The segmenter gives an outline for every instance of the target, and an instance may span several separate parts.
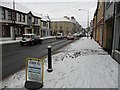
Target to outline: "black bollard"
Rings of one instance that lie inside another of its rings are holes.
[[[48,47],[48,67],[47,71],[50,72],[54,71],[53,70],[52,67],[52,63],[51,52],[51,48],[53,47],[49,46]]]

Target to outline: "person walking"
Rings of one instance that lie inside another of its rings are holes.
[[[90,35],[92,41],[93,36],[92,32]]]

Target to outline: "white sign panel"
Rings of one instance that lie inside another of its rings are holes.
[[[43,65],[41,61],[36,59],[29,59],[27,63],[28,63],[27,66],[27,80],[31,81],[42,82],[43,82],[43,66],[42,68]]]

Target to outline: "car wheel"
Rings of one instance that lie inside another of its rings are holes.
[[[24,45],[21,41],[20,44],[22,47]]]
[[[30,45],[34,45],[34,42],[31,42]]]

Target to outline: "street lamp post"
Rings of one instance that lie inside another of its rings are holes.
[[[12,36],[13,34],[12,39],[15,40],[16,40],[15,29],[15,1],[13,0],[13,5],[12,18],[12,22],[13,26],[12,24],[13,28],[13,31],[12,34],[13,32]]]
[[[89,26],[89,10],[83,9],[79,9],[79,11],[82,10],[87,11],[88,16],[87,19],[88,17],[87,22],[87,39],[88,37]]]

